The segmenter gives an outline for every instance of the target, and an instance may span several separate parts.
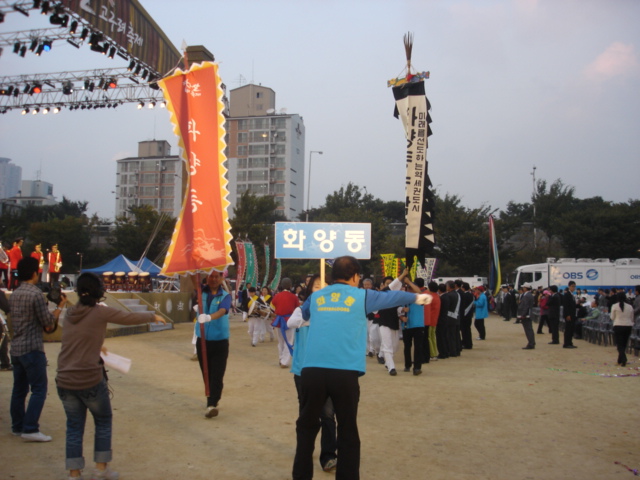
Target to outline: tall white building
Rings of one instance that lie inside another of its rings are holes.
[[[304,210],[304,177],[305,128],[303,118],[299,115],[275,111],[275,93],[272,89],[257,85],[249,84],[230,91],[230,116],[227,120],[229,187],[231,208],[229,214],[233,217],[233,209],[242,193],[248,191],[258,196],[272,195],[278,204],[278,210],[286,219],[295,220]]]
[[[116,217],[127,216],[129,207],[136,206],[149,205],[160,213],[165,213],[175,217],[179,216],[183,197],[182,190],[182,165],[178,156],[170,154],[171,147],[167,141],[161,140],[139,141],[138,157],[130,157],[117,160],[116,201]]]
[[[57,202],[53,194],[53,184],[40,180],[23,180],[21,183],[21,192],[15,199],[17,205],[29,205],[46,206],[55,205]]]
[[[22,172],[22,168],[11,163],[11,159],[2,157],[0,157],[0,199],[8,198],[17,196],[19,191],[21,190]]]

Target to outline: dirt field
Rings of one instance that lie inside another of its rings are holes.
[[[398,377],[390,377],[374,359],[368,359],[368,372],[361,380],[359,423],[362,446],[361,478],[366,479],[511,479],[631,479],[634,475],[616,461],[633,468],[640,468],[640,377],[606,377],[599,374],[640,374],[639,358],[631,357],[627,368],[615,367],[616,349],[576,341],[576,351],[548,345],[549,334],[539,335],[536,350],[521,350],[526,343],[522,327],[493,316],[487,320],[488,337],[458,358],[437,361],[423,367],[423,375],[416,377],[402,371],[402,353],[397,354]],[[231,328],[231,350],[219,418],[204,419],[205,401],[201,376],[196,362],[190,361],[192,324],[178,324],[174,330],[107,339],[107,348],[134,360],[130,374],[110,373],[114,407],[113,465],[123,480],[190,479],[289,479],[295,447],[296,394],[291,373],[279,368],[275,341],[251,348],[246,325],[234,317]],[[41,430],[54,438],[47,444],[26,443],[10,434],[9,404],[12,382],[11,372],[0,372],[0,479],[64,479],[65,415],[53,386],[59,343],[45,345],[49,361],[49,395],[41,419]],[[88,467],[93,465],[93,425],[88,422],[84,445]],[[316,478],[331,478],[320,469],[315,455]]]

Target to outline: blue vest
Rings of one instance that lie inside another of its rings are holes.
[[[407,323],[403,324],[405,329],[424,327],[424,306],[416,304],[410,304],[409,306],[408,319]]]
[[[205,340],[224,340],[229,338],[229,313],[227,310],[226,314],[218,319],[207,322],[204,324],[205,336]],[[224,289],[220,289],[218,295],[213,295],[209,292],[202,292],[202,299],[204,306],[204,313],[209,314],[217,312],[222,301],[229,295]],[[198,338],[200,338],[200,325],[196,320],[195,327],[195,333]]]
[[[297,376],[301,375],[302,365],[304,354],[306,350],[306,346],[309,330],[309,326],[305,325],[297,328],[295,333],[292,359],[292,363],[290,372]]]
[[[310,324],[302,368],[311,367],[357,371],[363,376],[366,369],[366,356],[367,322],[365,306],[366,296],[366,290],[340,283],[336,283],[312,294],[310,298]]]

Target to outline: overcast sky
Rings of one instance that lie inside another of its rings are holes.
[[[313,155],[311,207],[323,204],[326,196],[351,180],[382,200],[404,200],[405,142],[402,124],[393,117],[393,95],[385,82],[401,73],[406,65],[402,37],[407,30],[414,33],[413,66],[432,73],[426,85],[433,121],[428,156],[431,179],[440,192],[460,195],[466,207],[504,208],[508,201],[530,201],[534,164],[537,178],[551,182],[558,178],[574,187],[579,198],[598,196],[617,202],[637,198],[640,178],[640,1],[634,0],[504,0],[487,1],[319,0],[206,1],[140,0],[174,45],[203,45],[216,56],[223,81],[231,90],[250,80],[276,90],[276,108],[303,115],[306,128],[306,161],[310,150],[322,150],[324,155]],[[0,116],[0,154],[23,168],[23,179],[34,179],[40,169],[42,180],[53,183],[55,196],[89,202],[89,212],[112,218],[115,210],[116,159],[137,155],[138,140],[167,139],[178,154],[167,110],[137,110],[135,104],[125,104],[116,110],[80,111],[21,116],[17,110]],[[1,76],[127,66],[123,59],[109,60],[85,47],[80,50],[59,42],[48,54],[19,57],[6,47],[0,59]],[[28,18],[11,13],[0,26],[2,32],[49,26],[46,17],[34,13]]]

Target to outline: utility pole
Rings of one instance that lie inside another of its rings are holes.
[[[533,225],[533,241],[534,251],[537,247],[537,241],[536,216],[536,171],[537,167],[534,165],[531,173],[533,181],[533,192],[532,196],[533,212],[533,217],[532,221]]]

